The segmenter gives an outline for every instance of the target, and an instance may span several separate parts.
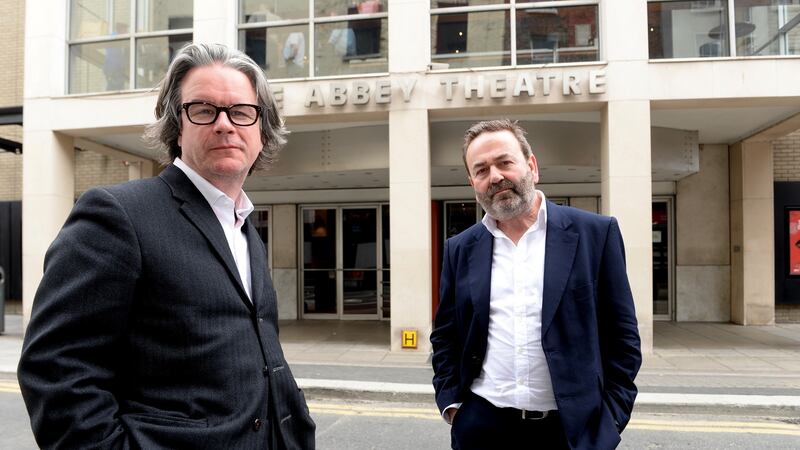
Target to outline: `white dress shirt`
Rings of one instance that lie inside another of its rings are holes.
[[[252,280],[251,276],[249,252],[246,236],[241,228],[250,213],[254,210],[254,206],[243,190],[235,201],[229,197],[196,172],[180,159],[176,158],[173,163],[177,167],[183,171],[208,202],[215,214],[222,228],[239,273],[242,282],[248,297],[251,297],[251,286]]]
[[[547,411],[557,409],[547,362],[542,347],[542,310],[547,212],[544,193],[535,191],[542,199],[536,222],[527,230],[516,245],[498,228],[495,219],[486,214],[482,222],[494,237],[492,260],[490,295],[490,311],[487,348],[480,375],[472,382],[471,391],[498,407],[510,407],[527,410]]]

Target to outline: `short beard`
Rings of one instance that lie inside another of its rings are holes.
[[[533,206],[535,198],[535,192],[532,172],[528,172],[517,184],[505,179],[498,183],[491,185],[487,192],[483,193],[476,192],[476,200],[492,218],[500,222],[509,220],[522,215],[530,211]],[[504,198],[494,198],[495,193],[503,189],[511,189],[502,194]]]

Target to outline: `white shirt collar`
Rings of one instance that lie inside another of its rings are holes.
[[[254,209],[254,205],[242,189],[236,201],[233,200],[207,180],[200,175],[178,157],[172,163],[185,173],[190,180],[200,192],[212,208],[217,212],[219,208],[233,209],[237,219],[244,221]],[[233,218],[225,214],[219,219],[224,220],[233,220]]]
[[[545,194],[541,191],[535,190],[536,194],[541,196],[541,202],[539,210],[537,214],[537,221],[527,230],[525,234],[543,229],[546,225],[547,217],[546,199]],[[497,226],[497,221],[487,213],[483,217],[482,222],[489,232],[495,237],[507,237]]]

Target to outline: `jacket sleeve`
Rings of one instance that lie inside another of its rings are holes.
[[[120,370],[124,355],[124,335],[141,267],[141,257],[137,238],[129,218],[116,198],[105,189],[92,189],[80,198],[45,257],[44,274],[34,300],[31,318],[25,337],[18,372],[18,376],[22,394],[31,418],[31,424],[38,445],[43,448],[127,448],[125,432],[118,418],[117,390],[120,384]]]
[[[458,341],[458,335],[455,302],[455,276],[451,262],[450,241],[445,242],[443,258],[443,265],[440,280],[440,295],[438,308],[434,322],[434,326],[430,339],[433,347],[432,364],[434,372],[433,383],[438,407],[442,412],[448,406],[462,401],[459,394],[461,347]]]
[[[617,424],[618,431],[622,432],[629,420],[637,392],[634,381],[642,362],[638,329],[634,303],[626,271],[624,244],[617,221],[611,218],[603,251],[598,284],[599,301],[598,322],[603,369],[603,380],[604,400]]]

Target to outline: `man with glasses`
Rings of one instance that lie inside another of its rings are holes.
[[[246,177],[254,170],[269,164],[285,141],[285,130],[262,70],[245,54],[219,45],[191,44],[178,53],[163,80],[156,108],[157,122],[147,128],[145,138],[164,150],[168,164],[158,177],[87,191],[77,202],[66,223],[46,255],[44,275],[35,299],[17,374],[38,444],[43,448],[228,448],[313,449],[315,425],[285,360],[278,340],[276,295],[267,271],[266,249],[247,217],[254,207],[242,189]]]

